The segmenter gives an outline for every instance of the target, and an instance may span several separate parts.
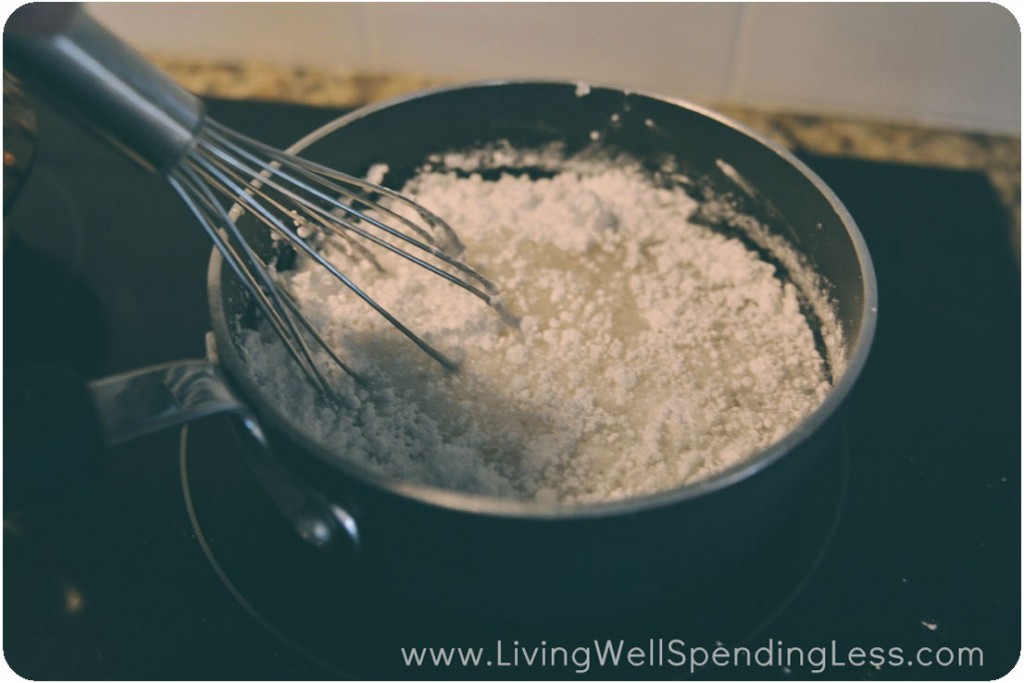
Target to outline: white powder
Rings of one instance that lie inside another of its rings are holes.
[[[463,257],[495,281],[520,326],[512,329],[480,301],[439,278],[382,253],[384,274],[328,245],[325,253],[403,322],[462,365],[456,374],[446,373],[320,268],[307,264],[282,275],[314,325],[369,382],[363,388],[339,372],[335,377],[343,405],[340,409],[320,403],[270,334],[248,333],[243,344],[255,375],[313,435],[341,456],[402,479],[465,492],[562,504],[617,499],[677,487],[728,468],[778,440],[819,404],[831,387],[810,326],[801,311],[796,288],[777,279],[774,268],[741,243],[689,221],[698,205],[681,190],[657,187],[638,167],[621,161],[568,164],[552,177],[533,180],[519,174],[488,181],[473,173],[422,172],[405,190],[451,224],[467,247]],[[442,167],[473,168],[472,158],[450,155],[434,160]],[[838,339],[838,327],[825,311],[826,339]]]

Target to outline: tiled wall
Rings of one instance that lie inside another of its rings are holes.
[[[925,122],[987,131],[1020,133],[1021,33],[1015,17],[1000,5],[977,3],[910,4],[640,3],[457,3],[117,4],[93,3],[94,14],[140,48],[172,55],[245,59],[364,70],[408,72],[469,79],[493,77],[551,77],[580,79],[647,89],[708,102],[724,102]]]

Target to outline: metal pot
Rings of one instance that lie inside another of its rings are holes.
[[[847,365],[824,403],[781,441],[742,464],[696,484],[631,500],[558,508],[472,496],[387,479],[343,459],[309,437],[286,409],[254,382],[233,340],[249,305],[238,282],[221,268],[221,256],[215,252],[209,268],[209,302],[221,363],[263,425],[274,453],[298,478],[301,487],[329,505],[355,543],[362,558],[390,577],[396,588],[437,604],[521,617],[612,611],[648,603],[696,586],[756,548],[781,526],[812,478],[816,464],[831,454],[841,407],[864,364],[875,328],[876,294],[874,274],[866,247],[850,215],[823,182],[791,154],[709,111],[674,100],[568,83],[492,83],[436,90],[353,112],[304,137],[289,150],[351,173],[363,173],[372,163],[388,163],[392,174],[414,169],[432,153],[502,140],[528,146],[561,141],[571,150],[586,147],[594,130],[608,143],[654,164],[673,157],[688,174],[706,179],[708,192],[729,193],[743,214],[785,234],[828,282],[845,335]],[[243,219],[238,224],[256,244],[265,231]]]

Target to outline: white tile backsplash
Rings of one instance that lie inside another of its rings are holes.
[[[619,3],[550,4],[540,3],[446,4],[398,3],[367,5],[370,64],[385,70],[402,70],[414,65],[431,74],[452,75],[465,78],[518,77],[578,78],[645,89],[698,94],[712,97],[724,95],[729,81],[740,6],[735,4]]]
[[[748,8],[745,44],[737,64],[735,94],[741,102],[902,118],[1007,130],[1020,130],[1020,29],[1011,13],[998,5],[985,3],[831,4],[752,4]]]
[[[119,2],[115,3],[88,3],[93,16],[136,47],[166,54],[208,58],[257,60],[283,64],[314,65],[341,64],[366,69],[365,56],[363,8],[359,3],[281,3],[267,2],[213,3],[189,2],[153,3]]]
[[[986,130],[1020,133],[1020,28],[1011,13],[997,4],[971,3],[794,3],[166,3],[93,3],[94,14],[137,47],[169,54],[412,73],[468,79],[496,77],[535,77],[585,79],[702,100],[919,121]]]

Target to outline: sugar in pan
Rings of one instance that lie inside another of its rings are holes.
[[[462,258],[495,282],[518,325],[510,325],[477,299],[397,258],[353,259],[343,242],[326,241],[325,253],[397,317],[458,362],[459,371],[447,374],[321,269],[304,262],[280,275],[313,323],[367,381],[361,384],[338,372],[339,406],[321,403],[272,339],[255,331],[245,334],[244,351],[258,381],[301,417],[305,429],[338,455],[396,478],[463,492],[565,505],[628,498],[696,482],[740,462],[781,438],[820,404],[831,387],[830,371],[801,302],[824,294],[804,291],[815,279],[792,253],[782,255],[786,277],[747,241],[715,230],[695,219],[700,204],[680,186],[658,181],[639,163],[622,156],[559,159],[557,150],[492,151],[437,155],[407,183],[404,192],[448,221],[467,247]],[[825,305],[818,335],[835,341],[841,333]]]

